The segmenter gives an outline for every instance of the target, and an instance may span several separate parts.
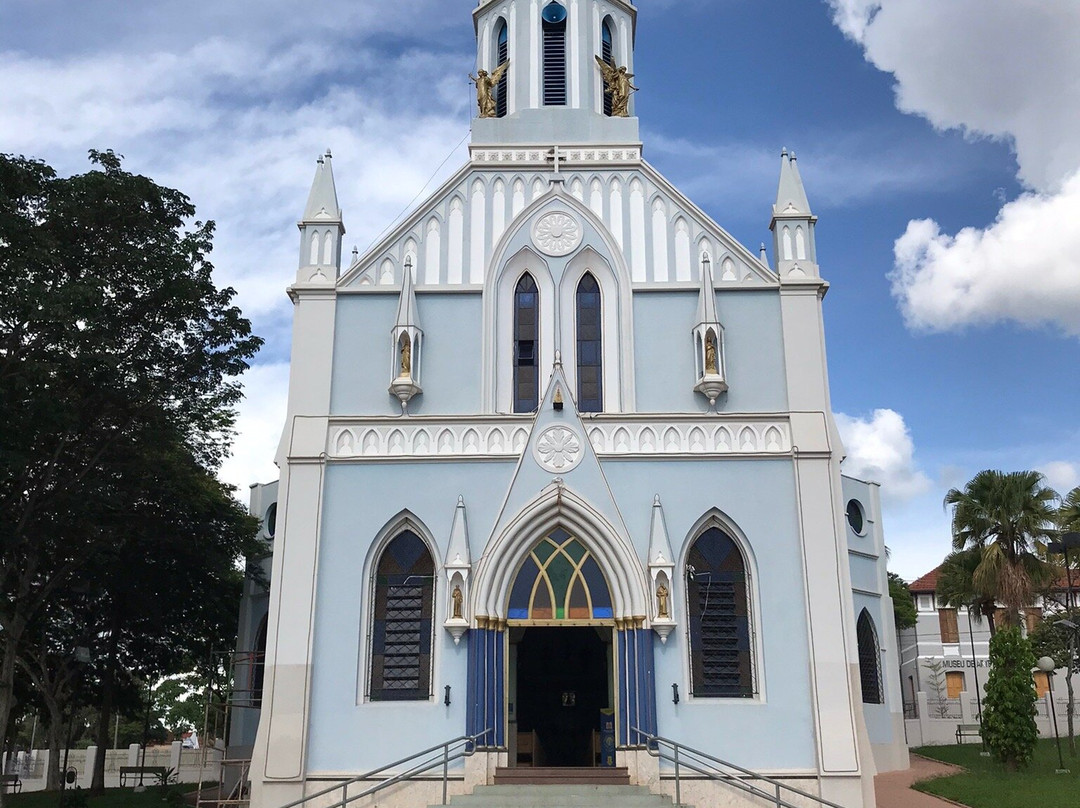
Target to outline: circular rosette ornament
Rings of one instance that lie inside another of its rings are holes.
[[[569,471],[578,465],[583,455],[581,439],[573,430],[563,426],[553,426],[544,431],[540,436],[535,446],[535,453],[537,460],[543,468],[553,473],[557,473]]]
[[[552,212],[544,215],[537,220],[533,229],[533,240],[538,249],[548,255],[557,257],[569,254],[579,246],[583,237],[582,225],[573,216],[562,212]]]

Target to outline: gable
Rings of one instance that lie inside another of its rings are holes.
[[[566,192],[594,213],[611,233],[625,258],[635,288],[696,288],[700,281],[701,254],[709,253],[717,289],[736,287],[764,287],[777,285],[777,276],[753,254],[692,203],[647,163],[637,161],[616,167],[574,167],[574,152],[567,152],[572,160],[558,172]],[[549,192],[554,174],[547,164],[502,169],[471,163],[462,169],[379,244],[357,260],[342,274],[339,289],[382,291],[399,288],[406,258],[414,265],[418,287],[482,288],[494,253],[507,229],[531,204]]]

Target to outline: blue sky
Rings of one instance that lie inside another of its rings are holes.
[[[1042,0],[640,0],[636,49],[637,103],[647,159],[751,249],[765,240],[782,147],[794,148],[818,222],[819,260],[832,288],[824,302],[834,404],[849,452],[846,471],[884,483],[886,532],[894,569],[911,579],[933,567],[949,547],[942,496],[983,468],[1040,468],[1060,492],[1080,484],[1080,171],[1080,49],[1074,48],[1080,5]],[[298,219],[319,151],[331,146],[350,246],[367,247],[425,185],[428,191],[463,162],[474,93],[465,75],[474,67],[470,0],[326,0],[309,11],[284,0],[121,2],[117,0],[6,0],[0,14],[0,151],[37,155],[63,172],[84,171],[87,148],[113,148],[126,156],[128,168],[184,190],[220,228],[214,257],[220,280],[239,289],[240,303],[268,344],[249,377],[236,452],[221,474],[239,487],[275,476],[271,458],[283,417],[291,309],[283,291],[295,273]]]

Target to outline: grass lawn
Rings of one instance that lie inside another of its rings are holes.
[[[1063,740],[1062,747],[1066,767],[1072,771],[1066,775],[1054,774],[1059,764],[1054,739],[1040,739],[1031,764],[1025,771],[1010,774],[992,758],[980,757],[981,746],[977,744],[920,747],[913,751],[926,757],[964,767],[968,771],[957,775],[930,780],[916,785],[917,790],[944,797],[975,808],[1031,808],[1036,805],[1057,808],[1080,805],[1080,758],[1069,757],[1067,742]]]
[[[158,787],[149,785],[144,792],[137,793],[130,787],[124,788],[106,789],[101,795],[88,798],[88,808],[163,808],[166,804]],[[58,808],[60,793],[55,791],[49,792],[42,791],[15,795],[4,794],[5,808]],[[178,787],[185,792],[195,790],[198,784],[182,784]]]

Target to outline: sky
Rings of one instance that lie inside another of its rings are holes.
[[[795,150],[817,224],[818,260],[831,288],[824,302],[833,406],[847,448],[844,473],[881,482],[891,569],[910,580],[933,568],[949,550],[949,521],[942,497],[983,468],[1040,470],[1061,494],[1080,484],[1080,49],[1080,3],[1053,0],[639,0],[635,82],[645,157],[735,237],[753,249],[766,242],[782,147]],[[244,496],[249,483],[277,478],[272,459],[285,414],[292,309],[284,290],[296,275],[299,219],[319,153],[330,147],[347,230],[345,245],[363,251],[409,207],[464,163],[474,94],[466,75],[476,66],[470,0],[327,0],[309,7],[283,0],[154,0],[6,0],[0,7],[0,151],[39,157],[65,174],[88,170],[87,149],[115,149],[130,170],[184,191],[218,228],[212,262],[266,344],[247,376],[234,453],[220,472]]]

